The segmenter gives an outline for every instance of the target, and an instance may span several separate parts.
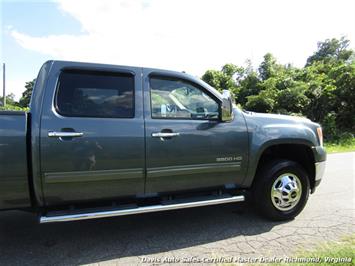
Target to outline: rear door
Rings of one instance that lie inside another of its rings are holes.
[[[44,196],[47,205],[52,205],[80,201],[102,200],[133,196],[144,193],[144,131],[142,107],[141,69],[114,66],[68,63],[56,62],[52,67],[44,99],[40,138],[42,184]],[[55,87],[55,93],[50,89]]]
[[[146,163],[147,167],[146,184],[146,193],[158,193],[227,186],[232,187],[242,183],[247,168],[247,132],[244,119],[240,114],[236,113],[233,121],[229,123],[220,122],[219,116],[220,102],[207,89],[182,75],[167,73],[146,69],[144,73],[145,107],[146,141]]]

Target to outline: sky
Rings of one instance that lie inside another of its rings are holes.
[[[298,67],[304,66],[306,60],[317,48],[317,43],[326,39],[345,37],[351,41],[351,48],[355,48],[355,0],[184,0],[73,0],[35,1],[1,0],[0,11],[1,40],[0,63],[6,63],[6,82],[7,94],[14,93],[17,100],[21,96],[26,82],[35,78],[41,66],[45,61],[54,59],[76,61],[107,63],[111,64],[153,67],[187,72],[195,76],[202,76],[207,69],[220,69],[225,63],[232,63],[243,66],[249,58],[256,69],[266,53],[270,52],[283,64],[290,63]]]

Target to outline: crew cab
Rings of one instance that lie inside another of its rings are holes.
[[[309,196],[319,184],[324,172],[326,158],[321,126],[305,118],[249,112],[238,109],[228,91],[221,93],[201,80],[185,73],[148,68],[60,61],[47,61],[42,67],[35,82],[29,112],[0,111],[0,210],[24,210],[38,214],[40,223],[81,220],[228,203],[250,200],[264,217],[276,220],[292,219],[302,211]]]

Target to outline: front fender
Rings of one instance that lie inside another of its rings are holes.
[[[250,121],[249,119],[248,124],[249,148],[249,154],[250,154],[247,174],[243,181],[243,187],[250,187],[255,176],[259,161],[265,150],[274,145],[287,144],[298,144],[305,145],[309,147],[313,147],[317,145],[317,137],[314,131],[308,126],[298,122],[292,121],[289,123],[282,122],[284,123],[270,123],[270,124],[260,121]]]

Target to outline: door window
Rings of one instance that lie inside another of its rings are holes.
[[[134,117],[134,78],[132,74],[127,74],[104,72],[69,70],[61,72],[58,85],[56,99],[56,108],[58,113],[64,116],[77,117],[104,117],[111,118],[130,118]]]
[[[219,104],[210,96],[204,92],[202,88],[187,81],[179,79],[173,79],[161,77],[152,77],[150,80],[151,104],[152,118],[195,119],[207,119],[209,120],[218,119],[219,115]]]

